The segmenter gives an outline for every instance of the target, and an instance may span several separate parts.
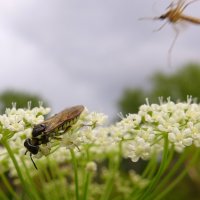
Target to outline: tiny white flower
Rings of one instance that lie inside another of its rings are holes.
[[[96,172],[97,168],[97,164],[95,162],[91,161],[89,162],[88,162],[86,166],[86,170],[89,172]]]
[[[146,141],[142,138],[138,137],[136,138],[135,139],[135,140],[127,144],[128,146],[123,148],[126,148],[126,153],[127,157],[130,157],[133,162],[137,162],[139,159],[140,158],[144,159],[144,160],[148,159],[151,153],[151,148],[150,143],[144,142]]]
[[[107,119],[107,116],[102,113],[99,113],[93,112],[89,114],[85,117],[84,121],[86,122],[86,126],[87,125],[91,124],[92,125],[94,124],[95,126],[99,126],[104,124]]]

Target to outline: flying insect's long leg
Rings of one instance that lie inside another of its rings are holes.
[[[174,26],[172,26],[175,32],[175,36],[168,51],[168,63],[170,67],[171,65],[171,54],[174,46],[179,35],[179,30]]]
[[[185,5],[181,10],[182,13],[190,4],[191,4],[197,1],[200,1],[198,0],[194,0],[190,2]]]
[[[168,23],[168,22],[167,20],[164,24],[157,29],[153,30],[153,32],[157,32],[163,29]]]

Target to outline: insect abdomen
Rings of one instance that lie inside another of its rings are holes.
[[[68,130],[69,130],[70,127],[77,122],[78,118],[77,116],[76,118],[69,120],[65,122],[61,125],[56,128],[53,132],[55,133],[55,136],[59,136],[63,134]]]

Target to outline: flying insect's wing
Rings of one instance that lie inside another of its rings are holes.
[[[170,9],[174,9],[181,10],[187,2],[189,0],[171,0],[171,2],[167,8]]]
[[[59,127],[64,123],[68,121],[70,121],[76,118],[81,114],[84,109],[84,106],[80,105],[76,106],[73,107],[67,108],[59,113],[46,120],[43,122],[42,122],[46,127],[45,131],[46,133],[51,132],[58,127]]]
[[[189,6],[191,4],[197,1],[200,1],[198,0],[171,0],[171,2],[169,6],[167,7],[173,9],[174,9],[174,8],[181,12],[183,12],[184,9],[185,11],[185,8]]]

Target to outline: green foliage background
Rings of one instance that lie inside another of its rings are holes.
[[[27,107],[27,102],[31,101],[31,105],[32,107],[36,107],[38,106],[40,101],[43,102],[43,105],[46,106],[49,104],[40,97],[40,96],[33,94],[25,92],[13,90],[6,90],[0,94],[0,114],[4,113],[6,108],[8,108],[12,107],[12,103],[16,103],[16,106],[19,108],[23,108]]]
[[[167,75],[159,72],[152,76],[150,81],[151,89],[148,91],[146,91],[141,88],[127,88],[118,103],[119,109],[123,114],[134,113],[138,111],[139,106],[145,103],[145,98],[149,99],[150,103],[158,103],[158,97],[163,97],[163,99],[170,97],[174,102],[179,100],[183,101],[187,99],[187,95],[191,95],[198,100],[200,99],[200,64],[189,64],[177,70],[174,74]]]

